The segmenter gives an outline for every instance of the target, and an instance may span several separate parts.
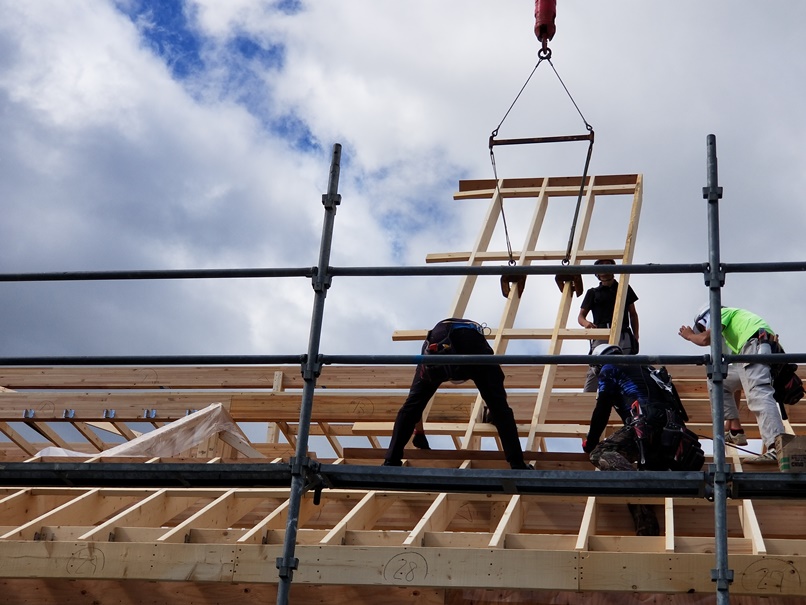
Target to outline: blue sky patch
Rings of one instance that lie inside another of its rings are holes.
[[[193,73],[204,69],[204,62],[201,56],[201,39],[191,27],[186,14],[184,4],[181,0],[136,0],[129,2],[117,2],[117,9],[127,15],[138,28],[144,41],[166,64],[175,78],[184,79]]]
[[[304,4],[302,0],[278,0],[275,5],[276,9],[281,12],[288,15],[293,15],[298,13],[302,11],[304,7]]]
[[[257,62],[262,66],[268,68],[282,68],[285,56],[285,50],[283,46],[278,44],[274,45],[264,46],[252,39],[243,35],[239,35],[228,42],[228,49],[235,57]]]
[[[119,0],[115,6],[128,17],[137,28],[144,42],[169,68],[173,78],[179,81],[192,80],[198,83],[206,71],[216,79],[206,78],[206,85],[217,86],[219,95],[235,101],[257,117],[269,132],[286,140],[299,152],[319,152],[322,146],[306,123],[293,113],[276,114],[272,104],[272,91],[265,72],[282,70],[285,62],[285,46],[250,36],[247,32],[236,33],[216,48],[216,41],[202,36],[196,28],[193,13],[186,2],[179,0]],[[302,0],[279,0],[271,5],[271,10],[291,15],[301,12],[304,8]]]
[[[305,152],[313,152],[321,149],[321,144],[305,122],[293,114],[288,114],[272,121],[270,125],[271,131],[286,140],[290,141],[295,149]]]

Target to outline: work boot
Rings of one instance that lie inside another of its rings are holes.
[[[734,434],[732,431],[725,431],[725,443],[740,446],[746,446],[748,443],[747,438],[744,432],[739,432]]]
[[[412,441],[412,445],[418,449],[429,450],[431,449],[425,433],[419,432],[415,432]]]
[[[402,466],[402,461],[398,461],[384,460],[384,461],[381,466]]]
[[[519,463],[511,464],[511,469],[514,470],[535,470],[533,465],[522,462],[523,463]]]
[[[656,516],[651,506],[643,505],[628,504],[628,507],[633,517],[637,536],[656,536],[660,535],[659,524]]]
[[[765,453],[757,456],[741,458],[741,462],[747,464],[769,464],[778,463],[777,451],[773,448],[768,448]]]

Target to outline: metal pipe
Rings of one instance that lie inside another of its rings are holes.
[[[491,148],[493,146],[510,145],[533,144],[563,142],[588,141],[592,140],[594,135],[592,132],[582,135],[570,135],[526,138],[504,139],[497,140],[490,136],[489,144]]]
[[[87,271],[28,273],[0,273],[0,282],[108,281],[195,279],[241,279],[283,277],[301,277],[312,278],[317,271],[316,267],[297,268],[196,269],[192,270]],[[330,277],[435,276],[492,275],[555,275],[559,272],[570,275],[594,275],[601,269],[592,265],[554,265],[507,266],[503,265],[463,266],[427,266],[329,267]],[[635,265],[613,265],[611,272],[615,274],[707,274],[710,268],[707,263],[651,263]],[[763,263],[740,263],[722,264],[722,273],[806,272],[806,261],[782,261]]]
[[[378,267],[330,267],[330,274],[335,277],[392,276],[436,276],[459,275],[555,275],[560,272],[570,275],[594,275],[602,269],[593,265],[556,265],[525,265],[507,266],[503,265],[463,266]],[[611,270],[615,274],[705,274],[708,269],[707,263],[697,263],[695,264],[656,264],[634,265],[614,265]],[[806,271],[806,261],[802,268]]]
[[[703,197],[707,200],[709,267],[707,282],[709,292],[712,366],[711,370],[712,390],[710,399],[713,424],[715,549],[716,567],[712,572],[712,579],[716,584],[717,605],[729,605],[729,586],[733,580],[733,572],[728,565],[727,519],[727,493],[729,468],[725,462],[723,381],[728,369],[723,356],[721,313],[721,289],[724,284],[724,275],[721,271],[719,229],[719,211],[718,202],[722,195],[722,189],[718,185],[718,173],[715,135],[711,134],[707,138],[707,185],[703,190]]]
[[[0,357],[0,366],[158,366],[207,365],[269,365],[302,364],[307,362],[307,354],[293,355],[217,355],[193,356],[55,356]],[[365,364],[390,365],[470,365],[497,364],[520,365],[590,365],[590,355],[447,355],[433,356],[411,355],[346,355],[319,355],[320,364],[360,365]],[[599,356],[596,361],[626,365],[708,365],[712,357],[708,355],[631,355],[627,356]],[[787,353],[779,354],[739,355],[726,354],[722,357],[728,363],[737,362],[806,363],[806,353]]]
[[[0,282],[33,282],[56,281],[102,281],[125,280],[202,279],[243,278],[288,277],[311,277],[314,269],[310,267],[301,268],[254,268],[232,269],[193,269],[171,270],[132,270],[110,271],[77,271],[33,273],[10,273],[0,274]]]
[[[305,355],[186,355],[164,356],[39,356],[17,357],[0,357],[0,366],[39,366],[43,365],[50,366],[66,365],[77,366],[87,366],[102,365],[115,366],[194,365],[266,365],[299,364],[305,362]]]
[[[323,489],[362,489],[408,491],[416,484],[418,491],[477,493],[514,493],[566,496],[620,496],[709,498],[712,488],[709,473],[692,471],[635,471],[606,474],[594,471],[559,471],[555,470],[517,471],[498,469],[467,469],[428,467],[388,467],[342,464],[323,464],[316,473]],[[163,463],[97,462],[90,464],[82,462],[5,462],[0,465],[0,487],[139,488],[208,488],[212,489],[288,487],[291,482],[291,465],[287,463]],[[733,499],[806,500],[806,473],[743,473],[732,475]],[[574,460],[577,454],[556,453],[552,456]]]
[[[292,476],[287,519],[282,558],[277,560],[279,579],[277,598],[277,605],[288,605],[290,587],[298,561],[294,556],[301,504],[310,462],[307,455],[314,394],[316,383],[321,367],[319,352],[326,294],[330,284],[329,264],[331,252],[333,229],[336,211],[340,201],[338,190],[340,170],[341,144],[334,144],[327,193],[322,197],[325,213],[317,269],[312,281],[314,292],[314,298],[307,356],[303,369],[304,384],[302,398],[295,456],[292,461]]]

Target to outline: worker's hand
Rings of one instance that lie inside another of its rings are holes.
[[[691,327],[686,325],[684,325],[679,328],[678,335],[687,340],[691,340],[691,337],[695,335],[695,333]]]
[[[589,321],[587,321],[584,325],[583,327],[587,329],[595,329],[596,327],[597,326],[593,323]]]

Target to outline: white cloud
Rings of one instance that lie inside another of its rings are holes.
[[[298,14],[280,14],[263,1],[198,1],[185,8],[192,28],[201,35],[199,70],[178,81],[135,25],[110,2],[3,2],[0,29],[0,184],[5,218],[0,226],[2,271],[281,266],[313,266],[317,260],[331,145],[345,145],[332,265],[421,264],[427,252],[469,249],[476,238],[485,203],[450,200],[459,178],[491,178],[487,140],[538,59],[529,2],[322,0],[306,3]],[[717,133],[720,166],[723,262],[802,260],[803,111],[804,81],[799,27],[806,13],[799,4],[767,6],[762,13],[749,1],[661,3],[564,1],[560,6],[552,61],[596,134],[592,172],[645,174],[645,194],[635,262],[702,262],[706,260],[705,135]],[[4,353],[301,352],[306,346],[312,294],[308,280],[106,284],[93,288],[5,285]],[[327,296],[324,344],[328,352],[409,352],[412,344],[390,344],[390,331],[428,326],[448,312],[458,278],[339,278]],[[675,332],[708,295],[700,276],[634,276],[645,352],[695,353]],[[542,64],[502,129],[502,137],[582,133],[583,124],[547,63]],[[779,293],[801,290],[799,273],[784,280],[771,276],[729,276],[725,300],[755,310],[781,329],[788,349],[795,352],[806,339],[806,327],[797,322],[799,296]],[[504,149],[496,152],[501,177],[580,174],[586,149],[580,146]],[[470,309],[477,319],[496,324],[503,300],[492,282]],[[227,43],[242,36],[255,41],[278,61],[238,60]],[[319,149],[282,136],[278,124],[291,115],[309,129]],[[538,322],[548,311],[540,280],[529,278],[530,304],[520,311]],[[568,217],[558,215],[545,230],[563,247],[569,226]],[[520,245],[521,208],[509,205],[515,247]],[[493,246],[504,248],[500,229]]]

